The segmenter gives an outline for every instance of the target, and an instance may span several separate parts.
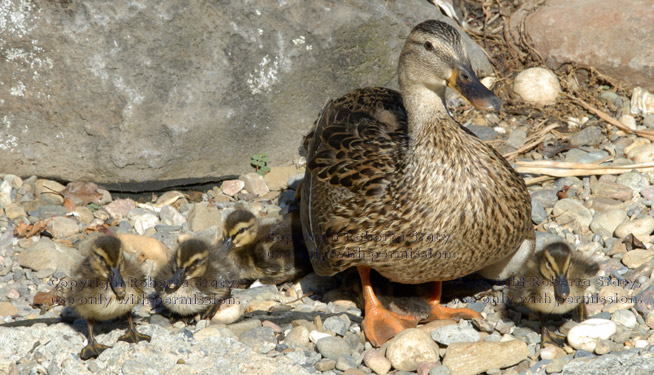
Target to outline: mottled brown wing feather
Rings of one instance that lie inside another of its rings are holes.
[[[317,121],[315,130],[305,140],[305,145],[310,144],[308,167],[315,177],[328,183],[333,186],[341,186],[357,194],[372,196],[383,195],[396,169],[406,142],[406,116],[399,93],[388,89],[378,88],[369,88],[354,91],[339,100],[328,103]]]

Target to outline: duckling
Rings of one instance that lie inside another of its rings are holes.
[[[514,276],[510,283],[509,294],[509,300],[523,305],[533,311],[538,313],[541,324],[542,336],[541,344],[552,343],[559,345],[563,343],[563,338],[548,331],[543,321],[543,316],[551,314],[561,315],[576,309],[578,322],[586,319],[587,315],[584,300],[584,294],[594,284],[593,279],[600,268],[597,264],[572,251],[565,242],[555,242],[545,247],[540,254],[528,260],[523,270]]]
[[[239,270],[241,279],[252,281],[259,279],[262,283],[277,284],[302,276],[310,271],[311,267],[302,236],[298,213],[291,212],[280,221],[261,223],[249,210],[239,209],[229,214],[225,221],[225,239],[222,250],[228,252],[230,258]]]
[[[418,24],[410,33],[400,55],[398,67],[399,92],[385,88],[365,88],[355,90],[326,104],[304,142],[307,146],[307,167],[302,187],[300,207],[303,232],[313,268],[318,275],[330,276],[356,266],[361,278],[365,302],[364,332],[373,346],[379,346],[405,328],[416,326],[416,317],[389,313],[376,297],[370,282],[370,272],[373,268],[389,281],[405,284],[433,283],[432,318],[478,318],[479,314],[471,309],[451,309],[440,305],[442,283],[476,272],[489,279],[506,279],[516,272],[533,251],[535,238],[530,216],[531,200],[523,179],[500,154],[460,125],[449,115],[444,102],[446,87],[454,89],[478,109],[499,110],[501,101],[480,83],[471,66],[459,32],[446,22],[430,20]]]
[[[215,315],[225,298],[229,297],[232,288],[238,280],[238,273],[236,269],[227,258],[203,241],[198,239],[188,239],[180,244],[175,254],[166,266],[162,268],[156,277],[155,289],[158,293],[162,303],[170,312],[185,317],[201,314],[201,319],[210,319]]]
[[[139,283],[144,279],[141,269],[131,259],[123,257],[122,244],[118,238],[111,236],[102,236],[95,240],[91,248],[90,255],[86,257],[76,270],[74,280],[76,287],[71,289],[67,292],[66,301],[78,314],[86,320],[88,328],[88,344],[80,351],[80,358],[84,360],[97,357],[105,350],[110,347],[96,342],[93,333],[95,322],[108,320],[127,315],[129,326],[125,334],[121,336],[119,340],[134,343],[141,341],[150,341],[151,337],[136,331],[132,315],[132,308],[140,303],[144,295]]]

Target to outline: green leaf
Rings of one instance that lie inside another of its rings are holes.
[[[101,208],[100,207],[98,204],[94,203],[91,203],[87,205],[87,208],[92,211],[92,212],[97,210]]]
[[[260,169],[261,170],[265,172],[266,173],[270,172],[271,170],[272,169],[266,166],[261,166]]]

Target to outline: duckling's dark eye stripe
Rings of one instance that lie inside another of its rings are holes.
[[[205,253],[201,253],[199,254],[195,254],[184,263],[184,268],[190,267],[192,265],[197,261],[203,260],[208,255]]]
[[[239,228],[235,235],[232,237],[234,237],[239,234],[241,234],[253,228],[254,227],[254,223],[240,228]]]
[[[559,273],[558,267],[557,264],[554,259],[549,252],[546,252],[542,255],[544,255],[545,260],[550,267],[551,267],[553,271]]]
[[[108,263],[109,263],[109,257],[107,253],[101,248],[96,248],[95,250],[94,248],[94,253],[103,260]]]

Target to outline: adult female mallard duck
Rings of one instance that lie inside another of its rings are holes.
[[[531,207],[529,194],[522,179],[502,156],[452,119],[444,105],[445,87],[452,87],[478,109],[498,110],[501,102],[481,84],[472,69],[459,33],[447,23],[431,20],[417,25],[410,33],[399,58],[398,76],[400,92],[384,88],[360,88],[327,103],[306,140],[308,165],[301,193],[301,216],[304,235],[314,269],[319,275],[332,275],[356,265],[361,276],[365,302],[364,332],[373,345],[379,345],[403,329],[417,325],[415,317],[391,313],[381,306],[370,285],[370,268],[392,281],[405,284],[435,282],[430,318],[463,317],[479,317],[478,313],[468,309],[450,309],[440,305],[441,283],[478,271],[485,277],[505,279],[516,271],[533,250],[534,231],[530,219]]]
[[[129,259],[123,257],[122,244],[118,238],[111,236],[102,236],[95,240],[92,246],[90,254],[78,267],[70,284],[72,286],[74,281],[75,287],[71,287],[66,296],[66,302],[82,317],[87,320],[88,332],[88,344],[81,350],[80,358],[84,360],[97,357],[109,347],[96,342],[93,334],[94,322],[108,320],[127,315],[129,323],[129,327],[127,331],[119,340],[135,343],[144,340],[150,342],[150,336],[138,333],[135,328],[131,312],[134,307],[142,302],[144,297],[143,291],[139,285],[145,280],[141,269]]]
[[[224,223],[225,239],[222,250],[228,252],[228,256],[239,271],[241,279],[249,281],[259,280],[264,283],[280,284],[285,281],[297,278],[311,271],[311,267],[302,236],[298,213],[294,212],[289,213],[280,220],[261,222],[249,210],[237,209],[228,215]]]
[[[595,284],[593,279],[599,270],[599,266],[595,263],[572,251],[566,243],[556,242],[547,246],[536,256],[528,260],[522,270],[515,275],[510,283],[509,294],[509,300],[513,303],[523,305],[533,311],[538,313],[541,324],[541,344],[551,343],[561,345],[564,338],[549,332],[543,321],[543,315],[555,314],[560,315],[576,309],[579,322],[587,318],[586,313],[584,295],[589,288]]]
[[[210,247],[206,242],[198,239],[188,239],[180,244],[173,257],[166,266],[161,269],[156,277],[155,288],[163,305],[172,313],[185,317],[201,314],[201,319],[211,319],[215,314],[222,303],[230,296],[231,290],[239,281],[238,271],[233,265],[218,249]]]

